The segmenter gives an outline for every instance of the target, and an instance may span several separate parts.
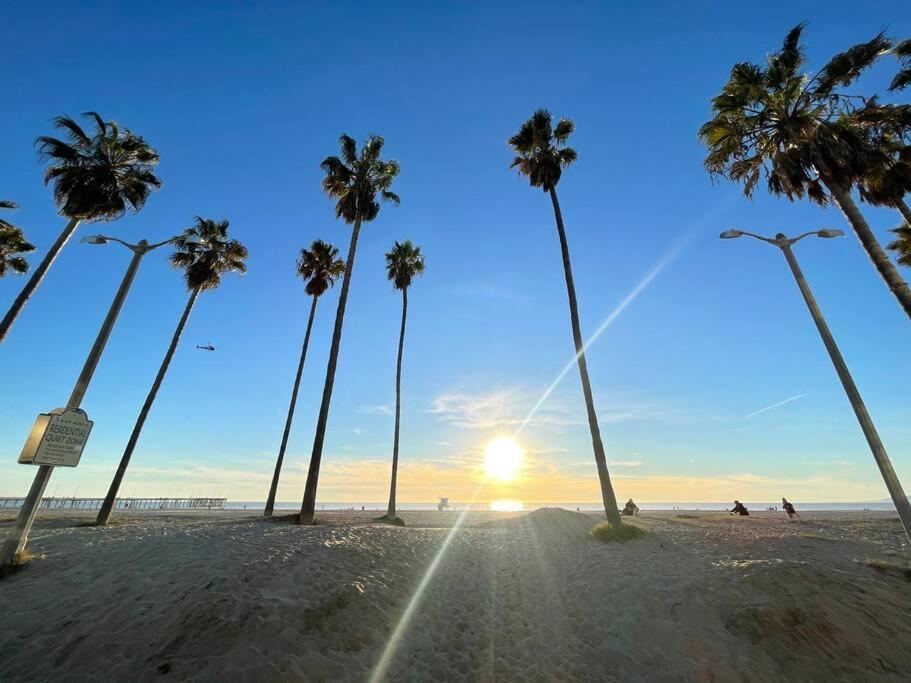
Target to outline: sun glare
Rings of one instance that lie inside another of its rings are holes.
[[[523,455],[521,447],[514,438],[507,436],[501,436],[490,442],[485,450],[484,468],[486,475],[501,480],[506,481],[515,479],[521,466]]]

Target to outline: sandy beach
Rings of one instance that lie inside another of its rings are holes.
[[[0,680],[371,680],[578,680],[721,681],[822,680],[905,680],[911,664],[911,586],[908,549],[896,516],[888,513],[815,513],[791,524],[778,512],[737,519],[717,512],[649,512],[634,521],[650,532],[646,538],[622,544],[597,544],[585,536],[598,517],[557,510],[531,514],[471,512],[453,533],[459,512],[402,512],[406,529],[375,523],[372,513],[323,513],[317,527],[299,527],[240,511],[121,514],[111,528],[85,527],[89,514],[42,514],[33,530],[29,548],[37,557],[26,567],[0,581]],[[0,524],[5,533],[14,518],[7,514]]]

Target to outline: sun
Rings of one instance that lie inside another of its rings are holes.
[[[489,476],[504,481],[512,480],[516,478],[522,464],[523,452],[517,440],[508,436],[500,436],[489,443],[485,451],[484,466],[485,473]]]

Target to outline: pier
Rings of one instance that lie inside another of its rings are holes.
[[[227,499],[199,497],[189,498],[177,498],[165,497],[163,498],[117,498],[115,504],[115,510],[153,510],[176,509],[184,510],[191,509],[223,509]],[[42,499],[39,510],[90,510],[99,509],[103,502],[103,498],[46,497]],[[25,498],[0,498],[0,509],[19,509],[23,504]]]

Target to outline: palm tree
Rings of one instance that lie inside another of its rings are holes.
[[[26,241],[22,230],[0,217],[0,277],[5,276],[8,271],[22,275],[28,271],[29,266],[26,260],[18,254],[29,253],[35,251],[35,246]],[[15,209],[19,206],[14,202],[0,199],[0,209]]]
[[[425,263],[419,247],[414,246],[410,240],[401,243],[396,241],[392,249],[385,254],[388,278],[393,284],[394,288],[402,291],[402,317],[397,359],[396,380],[396,397],[393,454],[390,493],[387,516],[390,521],[396,521],[396,491],[400,428],[401,371],[407,310],[407,291],[414,278],[424,272]]]
[[[143,207],[151,191],[160,188],[161,182],[152,172],[159,159],[158,155],[144,140],[127,129],[121,130],[114,121],[105,122],[95,111],[84,115],[94,120],[96,131],[91,137],[70,117],[62,116],[54,120],[55,126],[67,133],[67,141],[45,136],[39,137],[36,142],[40,156],[51,162],[44,175],[45,184],[53,182],[55,202],[61,215],[69,220],[63,231],[38,265],[0,324],[0,343],[4,340],[16,318],[45,276],[48,270],[81,221],[91,222],[116,220],[129,210],[137,212]]]
[[[880,104],[875,97],[869,99],[863,106],[843,116],[841,122],[855,129],[874,153],[867,156],[870,165],[856,181],[861,200],[876,206],[884,206],[896,209],[907,223],[911,226],[911,210],[903,199],[911,190],[911,134],[911,105]]]
[[[171,266],[184,271],[184,278],[190,295],[158,372],[143,405],[107,494],[96,519],[96,525],[106,525],[111,516],[119,489],[142,429],[164,378],[192,309],[200,292],[217,288],[221,281],[221,275],[233,271],[246,272],[247,249],[240,243],[227,237],[229,224],[227,220],[217,221],[196,217],[194,226],[185,230],[180,239],[175,242],[176,250],[170,257]]]
[[[911,39],[907,39],[895,45],[892,52],[900,61],[900,71],[893,79],[889,87],[889,91],[896,91],[901,90],[911,84]]]
[[[323,190],[336,201],[336,216],[353,226],[345,270],[342,282],[330,350],[325,381],[301,511],[296,521],[301,524],[313,524],[320,465],[339,351],[345,311],[361,224],[375,219],[380,209],[379,199],[399,205],[399,197],[389,190],[400,169],[398,162],[381,160],[380,155],[384,142],[382,136],[369,135],[358,154],[355,140],[344,134],[339,139],[341,157],[331,156],[322,161],[321,168],[325,174],[322,184]]]
[[[892,232],[897,235],[896,239],[888,245],[889,249],[895,251],[898,255],[898,263],[911,268],[911,223],[892,230]]]
[[[892,43],[881,34],[834,57],[811,78],[804,74],[805,57],[800,41],[803,25],[799,25],[789,32],[780,50],[768,57],[765,66],[749,63],[736,64],[722,92],[712,100],[714,117],[700,128],[699,137],[709,150],[704,165],[712,176],[722,176],[744,185],[744,194],[750,198],[763,174],[771,194],[793,199],[806,197],[822,206],[832,201],[839,207],[854,230],[875,267],[910,318],[911,314],[911,291],[889,259],[851,197],[851,185],[877,167],[886,167],[891,163],[888,154],[870,145],[865,135],[842,119],[866,99],[842,91],[891,47]]]
[[[577,158],[577,152],[565,145],[574,129],[573,121],[563,118],[553,127],[551,114],[546,109],[538,109],[521,127],[519,132],[508,141],[516,156],[509,167],[518,169],[520,174],[528,177],[531,186],[540,188],[549,194],[552,202],[561,249],[570,313],[572,332],[583,390],[595,459],[599,477],[603,502],[608,522],[614,526],[620,525],[621,521],[607,465],[591,389],[579,319],[578,308],[567,240],[556,189],[564,168],[572,164]]]
[[[338,248],[321,240],[315,240],[308,249],[302,248],[297,265],[297,274],[306,281],[305,292],[312,297],[312,302],[301,354],[296,374],[289,407],[273,477],[264,511],[264,516],[272,516],[279,479],[290,431],[316,309],[318,298],[334,285],[337,279],[344,273],[345,264],[338,256]]]

